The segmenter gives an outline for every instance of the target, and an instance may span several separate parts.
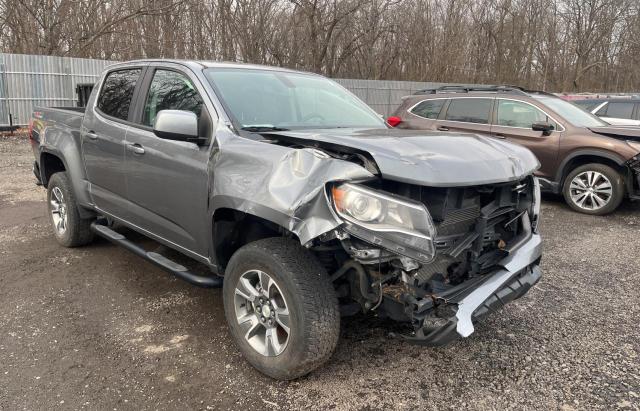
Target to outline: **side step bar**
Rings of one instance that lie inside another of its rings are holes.
[[[179,278],[199,287],[208,288],[221,288],[223,283],[223,278],[215,276],[212,277],[197,275],[191,272],[185,267],[155,252],[149,252],[126,238],[126,237],[104,225],[94,222],[91,225],[91,230],[98,235],[122,247],[156,265]]]

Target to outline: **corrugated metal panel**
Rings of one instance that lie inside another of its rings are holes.
[[[0,53],[0,125],[9,123],[9,114],[13,115],[13,124],[26,125],[35,106],[72,106],[76,104],[77,100],[75,89],[77,84],[88,83],[94,83],[105,66],[113,63],[112,61],[70,58],[66,57],[8,54]]]
[[[98,60],[48,56],[9,54],[0,53],[0,125],[9,124],[9,113],[13,118],[13,124],[26,125],[35,106],[72,106],[77,103],[76,84],[95,82],[105,66],[115,63],[115,61]],[[335,81],[351,91],[368,104],[381,115],[388,116],[400,103],[403,96],[411,94],[420,89],[437,87],[448,83],[417,82],[382,80],[336,79]]]

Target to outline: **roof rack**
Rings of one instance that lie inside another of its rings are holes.
[[[499,85],[477,86],[463,86],[449,85],[447,86],[443,86],[436,88],[423,89],[413,93],[416,95],[428,94],[447,93],[445,92],[454,93],[486,92],[507,93],[512,93],[524,95],[527,95],[527,91],[521,87],[509,85]]]

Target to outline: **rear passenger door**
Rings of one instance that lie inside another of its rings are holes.
[[[214,115],[207,109],[203,99],[204,92],[197,78],[189,70],[178,65],[151,66],[148,69],[141,92],[135,120],[127,134],[125,155],[127,196],[131,203],[132,223],[146,231],[171,243],[195,257],[207,257],[210,229],[207,224],[208,172],[209,145],[199,145],[189,142],[162,139],[154,134],[153,127],[156,116],[162,110],[184,110],[194,112],[200,120],[200,137],[212,138]]]
[[[442,111],[436,124],[436,129],[445,132],[469,132],[489,135],[491,132],[490,120],[494,98],[490,97],[456,97],[450,99],[443,112]]]
[[[539,108],[530,103],[513,99],[496,98],[494,120],[491,130],[494,137],[505,139],[524,146],[531,150],[542,165],[537,175],[550,179],[555,178],[558,148],[563,126],[556,121]],[[540,131],[534,131],[531,126],[535,123],[544,123],[551,123],[555,129],[547,136]]]
[[[90,191],[93,202],[100,210],[120,218],[125,218],[128,207],[126,201],[124,155],[124,143],[130,117],[133,111],[135,93],[141,82],[144,67],[133,67],[116,69],[107,73],[104,78],[94,104],[86,109],[81,130],[82,151],[85,168],[90,186]]]

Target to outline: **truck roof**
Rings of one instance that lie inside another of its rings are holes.
[[[121,66],[128,66],[143,63],[172,63],[186,66],[192,69],[213,68],[240,68],[261,70],[278,71],[306,74],[318,75],[314,73],[273,66],[244,63],[197,60],[167,59],[138,59],[112,64],[107,67],[110,68]]]

